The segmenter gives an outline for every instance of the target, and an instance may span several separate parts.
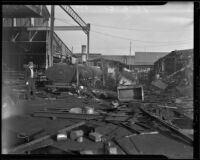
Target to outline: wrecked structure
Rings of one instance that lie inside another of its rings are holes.
[[[11,72],[12,82],[7,77],[2,81],[13,89],[10,91],[5,88],[3,93],[9,92],[14,93],[3,100],[3,108],[2,137],[2,152],[5,154],[59,154],[84,155],[88,154],[122,155],[161,155],[161,158],[191,158],[193,155],[193,128],[191,110],[193,106],[191,97],[174,96],[168,93],[169,86],[173,81],[169,80],[169,83],[160,77],[159,82],[148,85],[141,85],[137,78],[137,74],[128,69],[128,65],[115,60],[109,60],[98,55],[88,55],[84,54],[89,63],[83,63],[80,61],[73,64],[62,61],[62,57],[71,56],[71,52],[63,42],[54,33],[54,55],[53,66],[48,65],[44,73],[48,80],[43,87],[37,87],[36,99],[32,101],[26,101],[23,96],[23,91],[19,96],[19,89],[15,89],[16,86],[24,87],[23,80],[23,73],[19,77],[20,83],[15,74],[19,74],[19,72]],[[33,29],[31,34],[32,42],[19,42],[22,43],[35,44],[36,39],[41,28],[38,28],[38,32]],[[47,58],[43,66],[49,64],[48,55],[49,51],[43,45],[44,52],[40,55]],[[15,41],[14,45],[17,45],[17,41],[21,33],[12,36]],[[31,46],[30,50],[27,54],[32,53],[38,46]],[[168,75],[174,77],[179,70],[175,70]],[[137,66],[142,70],[150,66],[145,65],[143,66]],[[6,46],[3,52],[5,57],[8,52]],[[27,10],[31,6],[26,6],[23,10]],[[155,62],[155,71],[159,70]],[[43,8],[35,5],[39,9]],[[9,30],[9,35],[13,32]],[[49,43],[44,42],[45,46]],[[51,91],[47,90],[51,87]],[[14,88],[17,92],[13,92]],[[5,63],[4,67],[7,67]]]
[[[102,86],[107,87],[107,89],[116,91],[117,87],[120,83],[122,84],[128,81],[130,83],[132,83],[133,79],[132,76],[131,76],[128,77],[125,70],[123,69],[127,67],[127,65],[118,61],[106,59],[101,57],[102,58],[98,58],[90,60],[90,62],[93,62],[93,65],[98,67],[102,70],[103,74],[102,81]],[[131,79],[129,78],[131,77]]]
[[[160,79],[165,83],[169,85],[170,88],[174,88],[176,93],[179,92],[182,96],[186,96],[193,97],[193,49],[190,49],[186,50],[181,50],[173,51],[167,55],[158,60],[154,65],[154,77]]]
[[[50,64],[50,42],[49,38],[50,33],[49,26],[49,19],[50,15],[46,7],[41,5],[36,6],[30,5],[22,5],[18,6],[6,5],[3,8],[3,33],[2,37],[3,47],[3,57],[5,65],[13,70],[24,71],[24,64],[26,64],[30,61],[33,61],[34,64],[36,64],[35,69],[44,71]],[[56,34],[54,31],[53,42],[53,54],[54,60],[64,58],[72,54],[68,48]],[[20,10],[25,12],[19,12]]]

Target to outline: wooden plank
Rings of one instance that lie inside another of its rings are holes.
[[[14,153],[11,154],[22,154],[29,153],[29,152],[37,149],[46,147],[51,145],[55,142],[54,141],[53,139],[47,139],[45,140],[40,142],[36,144],[34,144],[30,146],[28,146],[24,149],[19,150]]]
[[[131,154],[136,154],[140,153],[138,149],[138,152],[136,148],[134,145],[130,140],[129,138],[123,138],[119,139],[114,139],[116,140],[118,144],[121,144],[119,145],[123,148],[123,152],[125,149],[126,153]]]
[[[73,113],[58,111],[36,111],[33,113],[39,113],[54,114],[65,114],[66,116],[70,115],[69,116],[71,115],[76,116],[83,116],[92,117],[101,116],[98,114],[89,114],[77,113]]]
[[[9,155],[10,154],[14,154],[23,152],[28,151],[26,150],[32,146],[32,145],[36,145],[50,138],[52,137],[50,136],[52,136],[59,132],[66,132],[78,127],[84,125],[85,123],[85,121],[84,121],[77,123],[73,125],[66,127],[55,132],[49,135],[46,135],[30,142],[16,147],[12,149],[8,150]]]
[[[36,113],[32,115],[35,117],[47,117],[51,118],[53,117],[57,118],[72,119],[76,119],[89,120],[103,118],[100,116],[95,116],[97,115],[92,116],[80,114],[64,114],[66,113],[61,114],[47,113]]]
[[[119,147],[125,154],[129,154],[130,153],[128,149],[122,144],[119,142],[120,141],[115,138],[113,138],[112,140],[118,147],[119,145]]]
[[[179,128],[175,128],[175,127],[160,119],[152,115],[147,111],[145,111],[141,106],[141,110],[146,114],[157,121],[158,122],[163,125],[167,128],[169,129],[180,136],[181,137],[185,139],[183,140],[186,140],[189,144],[193,145],[193,139],[187,135],[181,132],[179,132],[181,131],[177,129]]]
[[[45,85],[45,87],[50,88],[70,88],[68,89],[73,88],[72,86],[68,86],[54,85]]]
[[[113,121],[125,121],[129,118],[127,117],[115,117],[109,116],[105,118],[105,120],[110,121],[110,120]]]
[[[188,157],[188,159],[191,159],[193,156],[193,147],[185,144],[180,141],[177,141],[166,136],[161,134],[150,134],[146,135],[137,135],[133,136],[130,138],[135,144],[140,151],[144,154],[158,155],[162,155],[166,156],[170,159],[179,159],[183,158],[184,159]],[[191,158],[190,158],[186,155],[190,155]]]

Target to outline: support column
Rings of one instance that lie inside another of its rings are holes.
[[[50,66],[54,65],[53,64],[53,40],[54,26],[54,13],[55,7],[53,4],[51,7],[51,18],[50,33]]]
[[[49,66],[49,58],[50,52],[49,54],[50,50],[50,44],[48,43],[50,43],[49,39],[50,41],[49,35],[49,31],[46,31],[46,59],[45,64],[46,68],[45,66],[46,70]]]
[[[88,31],[87,36],[87,63],[89,59],[89,49],[90,45],[89,47],[90,36]]]
[[[76,63],[76,67],[77,71],[76,73],[77,79],[77,86],[79,86],[79,72],[78,63]]]

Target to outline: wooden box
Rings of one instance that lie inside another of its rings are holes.
[[[126,102],[136,100],[136,101],[140,100],[138,101],[142,101],[144,100],[144,96],[143,87],[141,86],[119,86],[117,89],[118,96],[118,100],[122,102]]]

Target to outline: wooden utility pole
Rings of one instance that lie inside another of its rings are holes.
[[[51,5],[51,18],[50,33],[50,54],[49,58],[50,62],[50,66],[54,65],[53,64],[53,40],[54,26],[54,16],[55,6],[53,5]]]
[[[46,68],[45,66],[46,70],[49,66],[49,58],[50,52],[49,54],[50,50],[49,52],[50,47],[50,43],[49,39],[50,41],[49,35],[49,31],[46,31]]]
[[[79,86],[79,72],[78,63],[76,63],[76,64],[77,73],[76,71],[77,75],[76,73],[77,79],[77,86]]]
[[[101,64],[102,72],[103,86],[105,86],[105,72],[103,59],[101,56]]]
[[[131,40],[130,42],[130,63],[131,61]],[[129,62],[129,70],[131,70],[131,67],[130,69],[131,65]]]

